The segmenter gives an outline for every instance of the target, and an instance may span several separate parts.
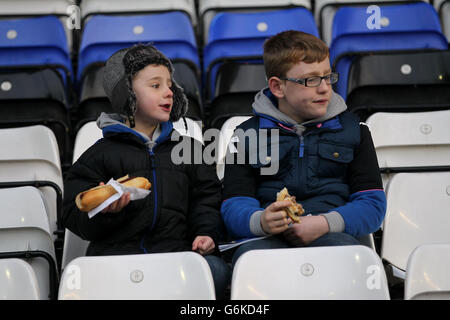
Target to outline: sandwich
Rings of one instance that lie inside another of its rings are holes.
[[[301,204],[297,203],[296,200],[295,196],[290,196],[288,192],[287,188],[283,188],[280,192],[277,193],[277,197],[276,199],[277,201],[288,200],[292,203],[291,204],[290,206],[284,209],[288,215],[294,223],[300,223],[300,216],[305,213],[305,212]]]

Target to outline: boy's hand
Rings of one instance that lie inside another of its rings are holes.
[[[307,245],[318,238],[325,234],[329,232],[329,228],[327,220],[324,216],[305,216],[301,218],[301,222],[294,224],[283,233],[286,240],[291,244],[295,246],[300,246]]]
[[[202,255],[205,255],[209,254],[213,252],[215,247],[215,244],[211,237],[207,236],[197,236],[194,240],[192,244],[192,251],[196,251]]]
[[[289,225],[292,221],[288,216],[284,209],[290,206],[291,202],[287,200],[277,201],[268,206],[264,211],[261,216],[261,225],[264,231],[265,232],[271,234],[277,234],[282,232],[288,229]]]
[[[121,211],[125,206],[129,204],[130,200],[130,194],[128,193],[124,193],[121,197],[112,203],[107,207],[102,210],[101,213],[116,213]],[[104,185],[103,181],[98,184],[101,185],[99,186]]]

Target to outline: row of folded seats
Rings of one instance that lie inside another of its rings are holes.
[[[67,11],[61,11],[59,16],[0,18],[0,201],[7,204],[0,223],[0,275],[17,273],[16,279],[29,279],[30,292],[0,277],[0,296],[12,298],[28,297],[44,299],[69,298],[190,298],[211,299],[210,275],[196,258],[182,258],[177,254],[164,255],[159,266],[151,256],[135,258],[132,269],[121,269],[122,261],[98,257],[83,257],[87,243],[60,225],[63,191],[63,172],[102,135],[94,122],[100,111],[111,111],[101,84],[103,63],[116,50],[136,43],[153,41],[175,64],[175,78],[184,88],[190,103],[189,116],[174,125],[201,140],[203,129],[211,127],[221,129],[217,162],[218,177],[223,179],[223,158],[234,127],[249,117],[254,94],[266,84],[261,58],[263,41],[272,35],[289,28],[318,35],[330,45],[331,61],[340,78],[335,90],[346,99],[349,108],[370,126],[388,200],[387,216],[374,240],[367,242],[371,248],[354,247],[324,254],[320,249],[263,251],[246,256],[233,276],[231,297],[238,299],[359,298],[348,294],[359,294],[361,299],[396,298],[391,294],[396,286],[404,287],[404,298],[436,297],[450,287],[447,277],[439,278],[449,264],[443,251],[434,258],[419,250],[436,252],[449,248],[435,243],[449,243],[450,160],[450,56],[447,39],[442,31],[449,1],[434,1],[441,14],[424,1],[383,2],[359,1],[359,7],[344,1],[286,1],[287,8],[272,8],[268,1],[258,1],[259,9],[255,10],[245,1],[219,1],[229,4],[225,11],[216,1],[168,1],[173,7],[163,9],[159,1],[135,1],[127,2],[127,9],[118,1],[42,1],[57,7],[56,3],[80,4],[82,17],[81,34],[67,32]],[[204,286],[184,291],[178,287],[169,265],[200,272],[187,271],[184,276],[202,277]],[[380,30],[367,28],[367,5],[375,3],[381,8]],[[152,271],[162,276],[158,293],[139,292],[135,284],[151,280]],[[98,292],[100,277],[95,270],[110,275],[103,278],[107,283],[124,273],[128,282],[115,284],[121,290],[108,287],[105,292]],[[335,266],[336,262],[343,264],[343,269],[362,276],[352,289],[341,271],[326,269],[326,265]],[[283,282],[283,291],[273,289],[270,279]],[[337,253],[341,258],[325,262],[318,257],[332,257]],[[306,262],[304,273],[313,273],[319,277],[306,276],[298,270]],[[193,10],[180,10],[180,3],[189,4]],[[368,263],[366,267],[353,259],[356,255]],[[0,6],[10,3],[25,3],[25,1],[1,1]],[[317,289],[302,290],[308,283]],[[100,264],[110,265],[112,269],[98,268]],[[415,274],[427,275],[427,279],[416,278]],[[163,274],[167,274],[175,280],[164,280]]]
[[[381,242],[365,241],[366,247],[360,246],[343,249],[329,248],[330,253],[323,253],[318,249],[268,250],[242,257],[244,262],[237,264],[231,298],[242,299],[270,298],[275,299],[344,299],[348,298],[371,299],[399,298],[397,289],[401,287],[402,297],[409,299],[415,297],[411,290],[418,290],[417,298],[450,298],[443,291],[450,290],[450,284],[446,275],[450,261],[446,261],[450,244],[448,211],[450,207],[450,173],[448,161],[450,157],[450,110],[403,113],[399,112],[376,112],[366,120],[371,130],[387,196],[387,214],[381,227]],[[201,299],[214,298],[206,289],[181,291],[174,288],[180,268],[184,269],[185,258],[160,266],[152,258],[163,263],[182,257],[176,254],[163,255],[163,261],[156,257],[116,258],[84,257],[88,242],[65,230],[63,244],[58,241],[58,221],[61,208],[60,195],[52,185],[61,186],[62,177],[55,135],[49,128],[41,125],[0,130],[0,201],[4,204],[0,221],[0,264],[20,264],[17,259],[26,260],[28,272],[35,277],[40,298],[88,299],[101,298],[197,298]],[[146,274],[156,274],[173,279],[171,285],[161,281],[164,292],[158,287],[159,296],[155,292],[144,294],[130,283],[112,283],[120,288],[130,286],[127,290],[122,291],[99,285],[99,280],[109,282],[131,272],[136,268]],[[92,120],[82,127],[77,136],[73,161],[102,135]],[[223,154],[232,131],[227,123],[244,121],[247,117],[233,117],[222,127],[219,146]],[[320,284],[322,289],[317,291],[304,287],[308,275],[298,274],[299,267],[308,262],[307,273],[317,269],[318,283],[306,282],[315,288]],[[192,120],[187,118],[189,134],[201,140],[201,128]],[[203,262],[187,257],[198,263],[201,274],[193,273],[192,277],[201,276],[205,282],[211,276],[201,266]],[[0,286],[6,292],[4,296],[12,298],[9,294],[18,293],[10,286]],[[17,281],[29,279],[21,276],[9,282],[20,288]],[[290,290],[274,291],[273,286],[280,288],[280,281]],[[181,119],[174,126],[182,131],[185,125]],[[377,290],[362,281],[372,279]],[[104,264],[109,265],[111,269],[93,267]],[[101,277],[95,274],[96,270],[109,276]],[[365,257],[367,264],[362,264],[359,257]],[[166,268],[177,264],[177,271]],[[337,264],[342,264],[343,273],[337,269]],[[355,273],[361,279],[353,283]],[[106,289],[99,293],[94,287]],[[325,265],[333,266],[332,270],[326,269]],[[82,273],[84,278],[73,278]],[[134,267],[130,271],[130,258]],[[418,280],[418,274],[426,277]],[[149,259],[147,264],[140,259]],[[58,256],[58,245],[62,256]],[[269,265],[270,260],[277,266]],[[427,255],[434,253],[433,259]],[[256,269],[262,274],[254,274]],[[276,282],[270,284],[269,278]]]
[[[130,1],[125,11],[120,1],[81,1],[80,28],[71,30],[74,17],[68,16],[67,4],[75,2],[67,1],[47,1],[54,15],[47,15],[20,17],[16,5],[7,10],[10,1],[1,1],[0,6],[5,12],[0,20],[0,98],[1,128],[41,123],[51,128],[57,137],[64,172],[70,165],[75,134],[83,124],[96,119],[101,111],[110,112],[111,107],[102,87],[103,65],[113,52],[140,42],[152,42],[175,63],[175,78],[184,89],[189,101],[188,117],[201,122],[204,128],[219,128],[231,116],[250,115],[254,94],[267,84],[262,61],[262,44],[269,37],[279,32],[291,29],[304,31],[323,38],[330,46],[330,57],[333,68],[341,75],[335,90],[346,99],[350,109],[360,114],[363,121],[375,110],[411,110],[415,108],[443,109],[449,100],[448,90],[440,90],[448,84],[448,40],[442,31],[441,23],[449,19],[440,19],[437,10],[425,1],[387,1],[375,2],[380,8],[380,19],[374,19],[375,27],[369,28],[368,1],[363,1],[357,6],[348,2],[314,1],[314,15],[310,1],[281,1],[275,8],[264,1],[251,9],[250,3],[233,1],[199,1],[196,7],[194,1],[168,1],[165,7],[159,2]],[[446,18],[447,5],[443,2],[438,6]],[[55,3],[66,3],[64,15]]]

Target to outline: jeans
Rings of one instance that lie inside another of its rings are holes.
[[[245,243],[239,246],[234,253],[232,259],[232,265],[233,269],[238,258],[244,253],[251,250],[264,249],[290,248],[294,247],[282,238],[275,236],[270,237]],[[357,239],[350,235],[345,233],[328,233],[320,237],[304,247],[336,246],[351,245],[360,245],[360,243]]]
[[[216,299],[221,300],[225,298],[227,289],[231,279],[231,269],[229,265],[221,258],[213,255],[206,255],[204,257],[208,263],[212,273],[213,280],[214,280]]]

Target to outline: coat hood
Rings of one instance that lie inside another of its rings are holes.
[[[341,96],[333,91],[327,110],[326,114],[320,117],[306,121],[302,123],[298,123],[290,117],[278,109],[278,102],[276,97],[271,92],[268,87],[266,87],[256,94],[252,107],[253,107],[253,112],[258,116],[279,122],[289,127],[294,128],[297,133],[300,134],[306,129],[305,126],[309,124],[323,122],[331,119],[344,112],[347,108],[345,101]]]

